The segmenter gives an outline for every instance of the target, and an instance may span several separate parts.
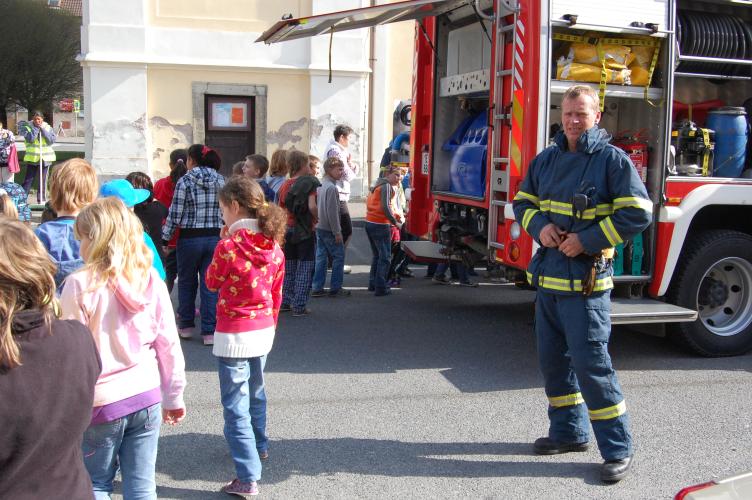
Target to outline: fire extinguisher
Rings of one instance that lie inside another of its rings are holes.
[[[642,182],[646,183],[647,179],[648,159],[648,144],[646,139],[647,133],[647,129],[642,129],[638,131],[631,131],[627,130],[618,133],[613,141],[613,145],[625,151],[633,163]]]

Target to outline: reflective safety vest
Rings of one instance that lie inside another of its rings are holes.
[[[47,144],[47,142],[40,130],[36,140],[32,142],[25,141],[25,150],[24,162],[29,163],[34,163],[38,164],[40,160],[40,154],[45,163],[50,163],[56,161],[56,155],[51,144]]]

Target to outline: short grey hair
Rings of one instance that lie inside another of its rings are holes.
[[[594,111],[599,112],[599,97],[597,92],[591,87],[587,85],[575,85],[568,88],[563,95],[562,101],[568,99],[575,99],[583,95],[589,96],[592,99]]]

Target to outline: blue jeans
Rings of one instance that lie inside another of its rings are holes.
[[[220,239],[216,236],[202,236],[187,238],[179,238],[177,244],[178,292],[178,328],[189,328],[195,326],[195,304],[196,296],[200,285],[200,305],[201,335],[213,335],[216,323],[216,315],[217,293],[209,291],[205,282],[206,271],[212,259],[214,250]]]
[[[387,289],[387,275],[389,270],[391,259],[391,227],[387,224],[381,224],[366,222],[366,231],[373,255],[372,260],[369,277],[369,289],[373,289],[378,293],[384,293]]]
[[[330,231],[320,229],[316,229],[316,248],[315,269],[312,287],[313,291],[322,291],[325,285],[328,263],[328,259],[331,255],[332,261],[332,271],[331,278],[330,293],[337,293],[342,287],[344,276],[344,268],[345,250],[344,243],[336,243],[334,233]]]
[[[265,365],[266,356],[249,358],[234,358],[218,357],[218,370],[225,425],[224,432],[236,470],[237,478],[244,482],[260,480],[262,468],[259,453],[268,450],[268,439],[266,435],[266,399],[263,370]]]
[[[89,426],[84,434],[82,447],[84,463],[92,481],[95,500],[110,500],[113,489],[113,481],[118,470],[121,469],[123,496],[125,500],[156,499],[155,469],[161,417],[161,404],[154,405],[111,422]]]
[[[450,261],[449,264],[445,263],[441,263],[437,265],[434,276],[440,276],[445,277],[448,268],[450,271],[451,280],[457,278],[460,283],[470,283],[468,276],[467,269],[463,263],[458,261]]]

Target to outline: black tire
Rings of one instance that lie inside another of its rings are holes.
[[[685,244],[667,295],[668,302],[698,311],[698,318],[695,322],[668,324],[669,337],[679,344],[701,355],[709,357],[732,356],[742,354],[752,349],[752,235],[731,230],[712,230],[696,234]]]

